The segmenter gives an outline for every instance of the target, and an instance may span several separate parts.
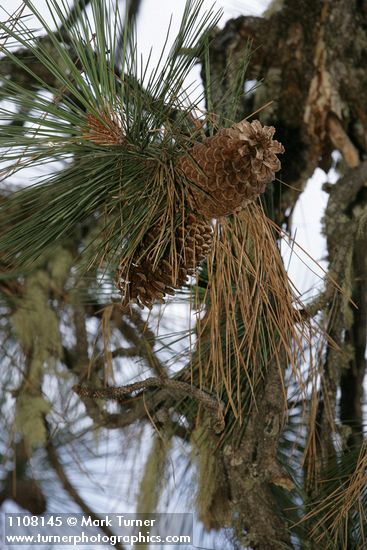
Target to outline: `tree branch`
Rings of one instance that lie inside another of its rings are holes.
[[[218,399],[207,392],[184,382],[168,378],[161,379],[157,378],[148,378],[143,381],[136,382],[122,387],[96,388],[92,388],[82,385],[77,385],[72,388],[79,396],[97,399],[111,399],[118,400],[124,396],[129,395],[133,392],[157,387],[167,389],[173,397],[177,396],[182,397],[191,397],[200,403],[208,411],[213,422],[213,428],[217,434],[224,430],[224,404],[218,401]]]

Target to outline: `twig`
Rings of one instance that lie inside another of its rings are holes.
[[[123,347],[117,347],[119,348],[115,348],[112,352],[112,356],[113,358],[120,357],[124,357],[126,358],[140,356],[140,350],[136,347],[131,347],[127,348]]]
[[[116,310],[117,315],[113,317],[116,326],[125,338],[133,344],[139,352],[139,354],[146,362],[149,368],[160,378],[168,378],[168,375],[164,367],[153,350],[155,340],[153,332],[148,328],[146,323],[137,311],[132,311],[130,315],[130,320],[134,323],[136,331],[129,323],[127,323],[121,315],[121,312]]]
[[[141,6],[142,0],[131,0],[129,1],[128,16],[130,20],[132,20],[136,19],[137,16]]]
[[[224,404],[211,394],[188,383],[167,378],[164,379],[151,377],[144,380],[123,386],[106,388],[92,388],[81,385],[77,385],[73,386],[73,390],[82,397],[86,397],[96,399],[112,399],[117,400],[136,391],[145,390],[153,387],[168,389],[172,395],[177,395],[187,397],[191,397],[203,405],[209,413],[213,421],[212,426],[216,433],[222,432],[225,426],[224,415]]]
[[[299,311],[303,318],[309,319],[314,317],[319,311],[323,310],[332,299],[337,289],[328,279],[326,289],[318,294],[311,302],[307,304],[301,309]]]

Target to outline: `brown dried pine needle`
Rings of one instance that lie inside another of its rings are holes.
[[[243,404],[240,387],[244,374],[252,394],[251,401],[255,402],[257,388],[266,373],[267,366],[274,361],[278,366],[281,373],[285,364],[291,365],[295,374],[299,375],[298,367],[302,357],[304,341],[307,337],[307,324],[296,309],[297,301],[284,267],[272,228],[263,211],[258,205],[253,204],[229,219],[223,218],[215,225],[213,252],[208,258],[208,288],[204,301],[207,305],[205,314],[197,323],[197,330],[202,349],[207,345],[207,351],[200,359],[201,377],[206,387],[221,389],[225,385],[227,395],[235,416],[240,417]]]
[[[82,138],[90,141],[98,145],[110,146],[123,144],[126,139],[123,132],[121,117],[112,110],[107,110],[96,115],[89,113],[86,116],[86,122],[85,127],[83,130]]]
[[[362,444],[357,462],[354,470],[349,477],[334,490],[327,495],[318,503],[314,504],[312,510],[303,517],[301,522],[309,522],[316,519],[317,521],[313,525],[310,534],[316,542],[321,543],[327,537],[332,537],[336,546],[348,531],[347,525],[351,518],[351,514],[356,514],[360,518],[358,522],[361,525],[366,525],[367,518],[365,511],[365,507],[362,501],[365,497],[367,485],[367,443]],[[364,531],[359,534],[364,541],[363,548],[366,543]],[[349,547],[347,541],[344,541],[343,549]],[[329,525],[326,532],[325,525]]]

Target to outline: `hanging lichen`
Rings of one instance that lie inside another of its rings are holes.
[[[23,353],[25,366],[22,383],[18,389],[13,392],[16,398],[15,426],[17,431],[23,434],[31,448],[44,444],[46,440],[46,432],[43,419],[52,407],[43,394],[42,389],[43,376],[46,370],[52,367],[62,355],[62,346],[59,329],[59,320],[50,303],[50,291],[61,290],[70,269],[71,257],[69,252],[58,247],[53,256],[47,263],[46,268],[37,270],[27,277],[23,289],[23,294],[16,310],[12,317],[13,329]]]
[[[39,395],[35,394],[26,389],[22,389],[17,397],[15,423],[15,429],[25,437],[30,448],[41,446],[46,442],[46,431],[44,423],[44,416],[51,411],[51,405],[46,399]]]
[[[197,485],[196,504],[200,519],[207,530],[216,529],[225,524],[230,512],[230,499],[224,467],[217,443],[214,438],[208,436],[210,430],[208,421],[203,420],[197,427],[192,434],[191,438],[192,452],[192,459],[197,467]]]
[[[153,513],[157,511],[158,503],[164,483],[164,477],[172,440],[159,435],[155,435],[151,449],[146,462],[143,476],[140,484],[137,505],[137,511],[140,513]]]

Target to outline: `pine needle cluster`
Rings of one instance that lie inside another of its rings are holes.
[[[113,272],[125,306],[133,303],[150,308],[186,283],[188,275],[195,275],[198,267],[212,249],[212,219],[237,212],[259,196],[281,166],[275,154],[283,152],[282,146],[272,139],[274,128],[262,128],[261,123],[244,121],[227,129],[219,129],[212,138],[205,135],[210,129],[207,123],[196,115],[195,102],[188,102],[184,83],[195,61],[194,57],[181,52],[196,51],[198,44],[216,23],[219,15],[211,11],[200,16],[202,1],[188,1],[178,36],[161,67],[149,72],[149,64],[140,67],[134,31],[127,20],[125,25],[118,9],[114,10],[115,20],[111,22],[111,7],[98,0],[92,1],[92,19],[80,11],[77,25],[67,27],[68,3],[49,1],[49,7],[55,23],[60,22],[63,32],[54,32],[32,3],[27,4],[47,33],[41,40],[19,16],[2,25],[3,32],[22,46],[35,65],[13,53],[12,48],[5,43],[2,49],[8,62],[15,64],[23,74],[23,82],[15,82],[3,76],[1,91],[4,98],[12,98],[13,107],[18,111],[17,124],[7,124],[2,130],[0,138],[8,164],[1,174],[5,177],[23,169],[58,160],[66,161],[66,167],[55,174],[53,170],[40,182],[20,190],[1,206],[2,228],[0,252],[5,261],[13,265],[28,265],[55,243],[92,224],[99,227],[93,247],[87,246],[79,252],[84,265],[100,265]],[[3,108],[4,120],[13,120],[13,113]],[[121,35],[124,39],[122,45],[116,38]],[[24,86],[24,79],[28,79],[30,86]]]

